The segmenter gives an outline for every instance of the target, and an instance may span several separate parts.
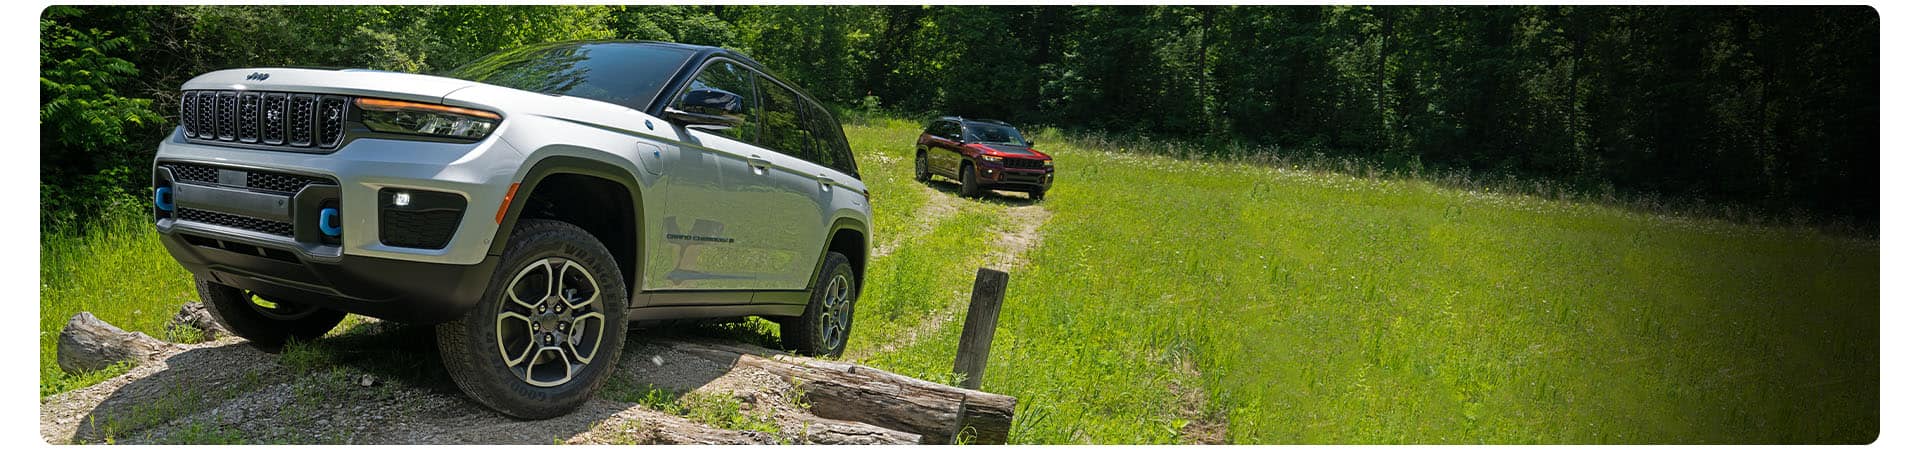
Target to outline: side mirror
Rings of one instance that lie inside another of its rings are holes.
[[[665,119],[683,126],[696,126],[730,128],[744,124],[744,99],[740,95],[721,90],[708,88],[698,88],[687,91],[682,97],[677,107],[669,107],[664,110]]]

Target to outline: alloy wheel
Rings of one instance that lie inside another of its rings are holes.
[[[496,318],[496,339],[502,361],[517,378],[533,386],[548,387],[565,384],[594,359],[606,328],[606,318],[597,282],[584,266],[563,256],[536,260],[520,270],[510,282]]]
[[[851,286],[846,275],[836,273],[827,285],[823,295],[818,321],[824,348],[837,348],[847,337],[852,311]]]

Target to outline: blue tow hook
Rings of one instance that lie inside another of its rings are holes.
[[[325,236],[332,237],[339,237],[342,231],[339,224],[339,210],[336,208],[323,208],[319,218],[319,224],[320,230]]]
[[[157,208],[162,211],[173,211],[174,207],[172,195],[170,187],[157,187],[154,192],[154,203]]]

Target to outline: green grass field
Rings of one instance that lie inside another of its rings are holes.
[[[1171,443],[1213,438],[1238,443],[1858,443],[1875,440],[1879,429],[1879,253],[1877,241],[1627,212],[1616,208],[1446,189],[1415,180],[1377,180],[1241,164],[1187,161],[1075,146],[1072,139],[1048,132],[1041,147],[1058,159],[1059,183],[1041,206],[1053,213],[1012,280],[983,388],[1021,399],[1012,438],[1017,443]],[[973,271],[999,249],[986,244],[1008,226],[1005,201],[956,200],[952,211],[928,213],[945,190],[925,189],[910,179],[914,122],[876,119],[847,128],[876,205],[875,242],[894,250],[871,261],[850,353],[864,364],[947,382],[958,329]],[[169,260],[140,216],[130,216],[114,232],[42,238],[42,395],[96,382],[100,375],[63,376],[53,364],[53,338],[68,316],[84,309],[125,328],[156,334],[176,305],[193,297],[189,277]]]

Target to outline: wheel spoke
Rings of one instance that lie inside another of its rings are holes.
[[[586,289],[591,290],[585,299],[575,303],[575,295],[562,295],[563,300],[567,302],[570,308],[576,310],[589,307],[596,303],[600,295],[597,282],[583,266],[569,260],[562,266],[562,273],[559,279],[565,282],[567,272],[578,274],[584,282],[584,286],[580,286],[579,289]],[[571,292],[578,293],[577,289]]]
[[[528,316],[509,311],[500,313],[496,318],[496,341],[502,357],[508,367],[514,367],[528,360],[534,347],[532,321]],[[510,319],[520,321],[527,334],[527,344],[518,352],[518,356],[513,356],[508,347],[506,331],[510,330],[504,323]]]
[[[572,323],[572,328],[569,332],[569,338],[565,341],[567,347],[576,361],[581,364],[587,364],[591,362],[596,354],[599,347],[598,343],[604,332],[605,316],[597,311],[578,316]],[[589,344],[585,353],[580,352],[580,347],[583,342]],[[582,325],[592,320],[592,326]],[[588,331],[592,332],[589,337]],[[586,341],[590,337],[591,341]]]
[[[573,364],[568,360],[565,350],[558,346],[543,346],[536,350],[535,356],[544,355],[550,353],[554,353],[556,357],[547,361],[543,364],[528,364],[524,377],[524,381],[532,385],[543,387],[557,386],[570,381],[573,375]],[[562,376],[556,380],[535,380],[534,375],[536,368],[558,363],[562,371]]]

